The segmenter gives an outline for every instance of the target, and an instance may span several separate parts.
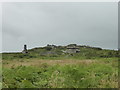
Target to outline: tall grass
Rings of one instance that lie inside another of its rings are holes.
[[[101,61],[101,63],[97,62],[92,64],[87,64],[67,65],[62,66],[60,65],[55,65],[51,66],[46,64],[42,64],[41,66],[19,66],[16,68],[3,68],[3,87],[6,88],[117,88],[118,86],[118,68],[117,61],[114,62],[114,61],[109,62]]]

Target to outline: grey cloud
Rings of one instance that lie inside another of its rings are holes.
[[[113,49],[117,49],[117,20],[117,3],[4,3],[2,8],[3,12],[3,51],[21,51],[22,46],[24,43],[28,44],[29,48],[35,47],[38,46],[43,46],[47,44],[65,45],[70,43],[83,44],[94,46],[98,46],[104,48]],[[16,42],[16,45],[14,45],[14,42]],[[7,38],[11,39],[9,40],[9,42]]]
[[[2,52],[2,4],[0,2],[0,52]]]

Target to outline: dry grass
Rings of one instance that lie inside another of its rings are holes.
[[[75,64],[84,64],[88,65],[92,63],[96,62],[96,60],[14,60],[10,61],[6,60],[8,61],[4,60],[3,63],[3,67],[7,67],[8,68],[20,66],[22,65],[23,66],[39,66],[45,63],[49,65],[57,65],[55,64],[62,65],[67,65],[70,64],[68,65]]]

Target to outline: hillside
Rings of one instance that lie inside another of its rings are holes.
[[[37,47],[37,48],[22,50],[25,52],[13,53],[2,53],[2,60],[3,58],[2,65],[2,78],[3,88],[118,88],[118,57],[120,54],[119,55],[118,51],[112,50],[107,50],[96,47],[85,46],[83,45],[69,44],[71,45],[63,46],[48,45],[45,47]]]
[[[48,45],[45,47],[39,47],[31,49],[28,49],[28,53],[23,54],[22,52],[16,53],[2,53],[2,59],[5,60],[21,59],[30,59],[34,58],[45,59],[90,59],[103,58],[107,58],[116,57],[120,56],[120,53],[119,55],[118,51],[112,50],[107,50],[100,48],[96,47],[92,47],[83,45],[70,44],[66,46],[58,46],[52,45]]]

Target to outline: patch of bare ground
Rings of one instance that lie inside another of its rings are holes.
[[[20,66],[39,66],[43,64],[54,65],[58,65],[56,64],[61,65],[66,65],[79,64],[84,64],[88,65],[93,63],[97,61],[95,60],[18,60],[6,61],[4,60],[2,65],[4,66],[2,67],[8,67],[8,68]]]

